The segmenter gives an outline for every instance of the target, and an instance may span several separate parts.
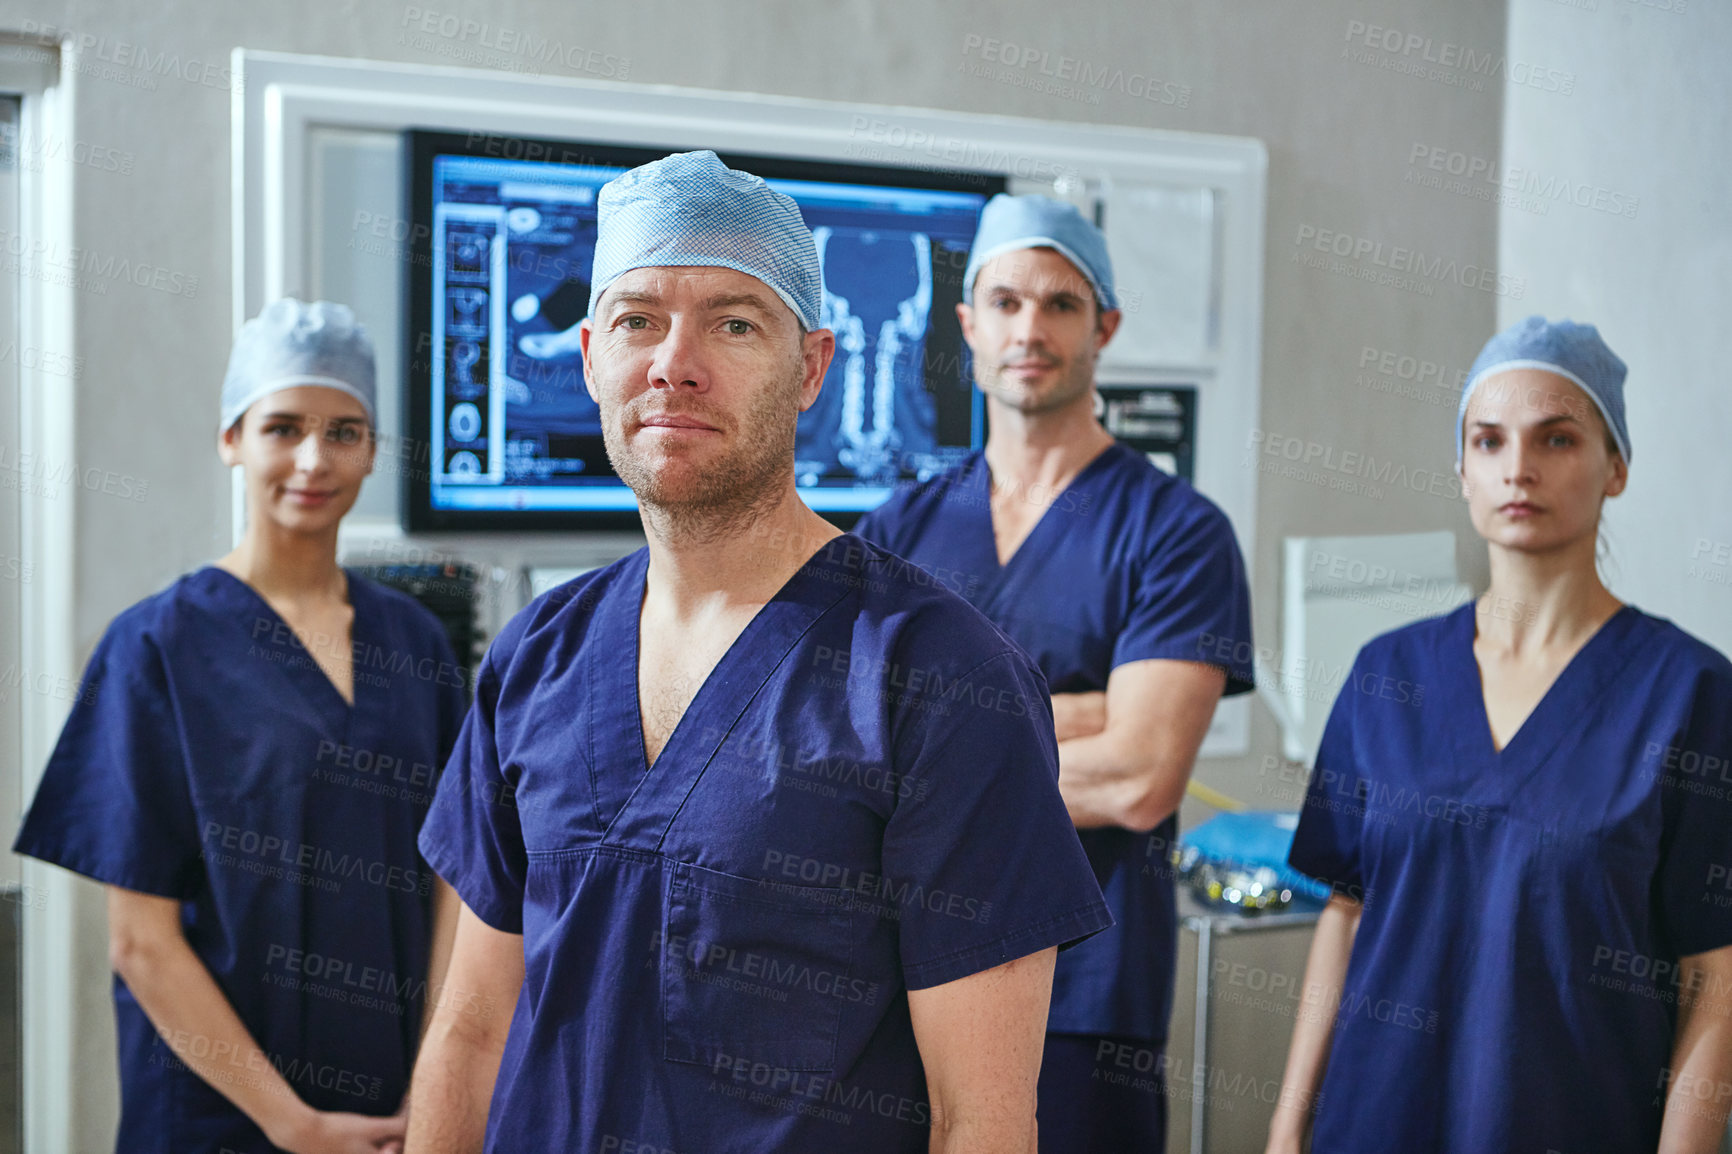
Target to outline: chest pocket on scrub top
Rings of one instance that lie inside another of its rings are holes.
[[[849,890],[772,884],[678,863],[674,867],[666,899],[660,967],[666,1060],[710,1064],[725,1058],[768,1064],[783,1070],[822,1071],[833,1069],[845,993],[858,984],[852,978],[858,923],[869,915],[851,906]]]

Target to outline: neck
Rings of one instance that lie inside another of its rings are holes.
[[[1601,583],[1594,564],[1595,538],[1591,535],[1560,549],[1541,553],[1520,551],[1493,544],[1489,552],[1491,583],[1477,606],[1477,636],[1516,653],[1559,645],[1572,647],[1586,634],[1591,634],[1623,604]]]
[[[1040,413],[1026,413],[989,397],[990,427],[984,454],[996,484],[1057,491],[1077,475],[1091,461],[1112,444],[1113,439],[1093,415],[1092,394],[1086,394],[1062,408]]]
[[[332,594],[342,600],[347,594],[347,580],[337,562],[337,530],[334,524],[327,530],[316,534],[288,533],[254,512],[241,542],[217,564],[253,586],[270,600],[298,601]]]
[[[766,604],[785,583],[825,543],[841,532],[803,504],[790,479],[767,497],[742,506],[712,510],[673,509],[645,505],[643,513],[650,556],[645,601],[662,604],[678,617],[736,604]]]

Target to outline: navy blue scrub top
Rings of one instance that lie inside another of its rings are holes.
[[[1059,798],[1050,706],[1037,670],[989,622],[949,592],[907,579],[908,565],[847,534],[823,546],[755,616],[703,684],[653,765],[647,767],[638,704],[638,627],[649,557],[646,549],[542,595],[500,631],[480,669],[473,706],[421,837],[423,854],[483,922],[524,938],[526,972],[490,1109],[487,1151],[640,1149],[851,1152],[926,1151],[931,1117],[906,991],[940,985],[1103,929],[1111,921]]]
[[[1253,688],[1250,595],[1245,570],[1230,523],[1220,509],[1186,483],[1157,469],[1132,447],[1116,442],[1089,463],[1054,501],[1005,565],[999,565],[991,515],[991,476],[983,453],[974,454],[954,471],[896,494],[862,520],[854,532],[917,564],[934,581],[960,592],[1032,656],[1055,694],[1104,691],[1112,669],[1135,660],[1166,659],[1205,662],[1227,669],[1226,696]],[[1176,814],[1147,835],[1112,826],[1077,830],[1113,913],[1116,927],[1058,958],[1049,1032],[1110,1035],[1164,1042],[1171,1008],[1177,925],[1173,880],[1167,857],[1177,838]]]
[[[1292,865],[1365,902],[1336,1019],[1313,1144],[1318,1151],[1652,1151],[1657,1145],[1671,1057],[1681,958],[1732,942],[1732,663],[1668,621],[1624,605],[1578,652],[1501,752],[1493,748],[1475,657],[1475,607],[1471,605],[1379,637],[1362,649],[1326,727],[1290,856]]]
[[[255,1077],[266,1060],[315,1108],[387,1116],[399,1108],[416,1048],[430,942],[430,873],[414,843],[463,715],[465,678],[435,617],[408,596],[350,574],[354,700],[352,708],[277,613],[245,582],[213,565],[193,572],[117,616],[98,644],[14,849],[114,886],[181,900],[185,937],[265,1054],[228,1056],[234,1079]],[[161,1039],[119,976],[114,979],[122,1100],[117,1150],[132,1154],[262,1153],[274,1149],[250,1120],[175,1056],[176,1050],[210,1051],[209,1039]]]

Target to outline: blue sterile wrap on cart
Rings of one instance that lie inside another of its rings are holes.
[[[1320,906],[1329,898],[1329,886],[1297,871],[1286,863],[1298,821],[1298,813],[1281,811],[1248,811],[1220,814],[1181,835],[1177,866],[1180,878],[1187,882],[1200,900],[1212,905],[1236,907],[1251,912],[1280,909],[1295,903]]]

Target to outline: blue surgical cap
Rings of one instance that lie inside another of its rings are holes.
[[[1102,310],[1117,309],[1111,262],[1103,233],[1070,203],[1043,196],[997,194],[984,208],[963,278],[964,298],[971,297],[976,277],[984,265],[1001,254],[1025,248],[1048,247],[1057,251],[1078,268],[1090,283]]]
[[[1626,421],[1623,387],[1627,372],[1626,364],[1605,344],[1595,326],[1562,320],[1553,323],[1536,314],[1519,321],[1491,339],[1473,363],[1458,406],[1455,431],[1457,469],[1461,467],[1464,449],[1464,420],[1470,398],[1478,385],[1495,374],[1518,369],[1536,369],[1554,373],[1576,384],[1595,402],[1627,464],[1632,456]]]
[[[589,304],[592,318],[603,291],[625,272],[644,267],[724,267],[758,278],[787,304],[808,332],[819,327],[823,294],[821,269],[814,240],[792,199],[770,188],[760,177],[726,167],[712,150],[674,154],[631,170],[604,185],[598,196],[598,228]]]
[[[308,304],[292,298],[281,298],[266,306],[259,315],[243,325],[231,352],[221,395],[221,430],[229,430],[257,400],[281,389],[310,385],[336,389],[356,399],[364,407],[369,424],[376,427],[376,387],[374,349],[369,336],[346,305],[323,301]]]

